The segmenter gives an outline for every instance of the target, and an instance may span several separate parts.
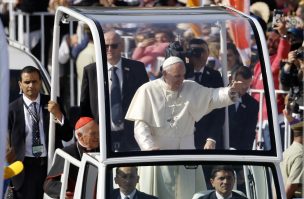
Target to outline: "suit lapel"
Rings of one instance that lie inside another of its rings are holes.
[[[133,198],[134,199],[138,199],[139,195],[138,197],[139,194],[139,191],[137,189]]]
[[[242,95],[242,101],[239,105],[238,110],[238,112],[244,112],[247,108],[246,101],[247,103],[246,96],[245,94],[243,97]]]
[[[126,89],[124,88],[127,83],[128,82],[129,82],[130,75],[130,71],[131,69],[128,65],[128,63],[126,59],[122,58],[121,64],[122,72],[122,100],[123,100],[125,95]]]
[[[205,84],[209,84],[206,82],[209,82],[210,73],[205,65],[204,70],[203,72],[200,80],[200,84],[202,84],[204,86],[209,86]]]
[[[211,195],[210,199],[217,199],[216,194],[216,192],[214,190]]]
[[[48,102],[48,97],[42,94],[40,94],[40,107],[42,111],[43,127],[45,137],[45,141],[47,148],[48,146],[48,135],[47,131],[48,133],[49,121],[49,113],[46,106],[47,106]]]
[[[20,123],[20,129],[22,133],[22,139],[25,140],[25,118],[24,120],[25,116],[24,109],[23,99],[22,94],[21,96],[18,100],[18,104],[16,108],[16,113],[18,120]],[[19,134],[18,136],[20,136]]]

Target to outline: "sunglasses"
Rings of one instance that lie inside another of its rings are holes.
[[[117,44],[113,44],[105,45],[107,50],[108,49],[109,49],[110,46],[112,49],[117,49],[119,45],[118,42]]]

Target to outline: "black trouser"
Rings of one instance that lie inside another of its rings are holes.
[[[47,158],[45,157],[38,158],[32,157],[25,157],[24,162],[23,160],[24,168],[24,179],[23,184],[19,190],[14,190],[14,198],[17,199],[42,199],[44,191],[43,190],[43,184],[45,179],[47,175]]]
[[[120,130],[122,131],[112,131],[111,134],[111,141],[112,151],[119,152],[135,151],[139,151],[140,150],[138,145],[134,138],[134,134],[133,132],[129,132],[125,130]]]
[[[119,131],[112,131],[111,134],[111,141],[112,151],[116,152],[123,151],[124,151],[122,144],[123,138],[123,130]]]

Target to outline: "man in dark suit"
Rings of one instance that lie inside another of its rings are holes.
[[[135,187],[139,180],[138,171],[137,167],[117,167],[116,170],[116,175],[114,179],[115,183],[120,187],[112,191],[110,199],[157,199],[157,197],[150,195],[147,194],[143,192],[138,191]]]
[[[54,115],[56,122],[55,148],[62,148],[62,140],[69,141],[72,137],[72,130],[59,105],[53,101],[49,101],[49,96],[44,95],[39,93],[41,89],[42,83],[40,71],[36,68],[28,65],[27,67],[23,68],[20,75],[19,86],[23,93],[19,98],[12,102],[9,106],[8,132],[9,144],[12,148],[15,154],[15,158],[11,161],[21,160],[24,165],[24,169],[22,173],[12,179],[12,184],[14,187],[14,198],[22,198],[41,199],[43,196],[43,188],[42,186],[47,173],[47,158],[48,140],[49,136],[48,132],[49,124],[49,112]]]
[[[256,127],[258,119],[259,103],[251,96],[247,92],[250,86],[252,79],[252,73],[250,69],[246,66],[242,66],[232,75],[232,81],[242,81],[246,85],[240,93],[240,101],[234,104],[229,106],[229,137],[230,147],[234,148],[238,150],[252,150],[253,144],[255,138],[256,132]]]
[[[235,181],[235,177],[233,168],[226,166],[219,165],[219,166],[214,167],[211,172],[211,176],[210,181],[215,190],[206,195],[199,197],[199,199],[218,199],[222,198],[241,199],[247,199],[247,198],[233,191],[232,191]]]
[[[209,54],[209,50],[208,45],[205,40],[199,39],[193,39],[189,41],[189,50],[191,51],[191,55],[189,57],[189,68],[194,68],[194,71],[189,73],[186,78],[191,79],[202,85],[206,87],[216,88],[223,87],[223,81],[220,73],[206,65]],[[219,149],[222,148],[222,137],[223,127],[225,116],[225,109],[224,108],[220,109],[216,109],[211,112],[203,117],[200,121],[195,124],[195,133],[194,131],[195,147],[198,149],[215,149],[215,147]]]
[[[121,151],[140,150],[134,138],[134,123],[123,119],[128,109],[130,103],[137,89],[143,84],[149,80],[143,63],[121,57],[121,53],[123,49],[123,42],[120,36],[113,31],[111,31],[104,34],[106,48],[109,86],[110,98],[111,103],[117,102],[116,107],[120,108],[120,114],[115,113],[113,107],[111,107],[111,135],[112,151]],[[97,77],[96,62],[85,67],[84,69],[81,92],[80,108],[81,116],[86,116],[93,117],[97,123],[99,119],[98,112],[97,85]],[[112,86],[118,84],[118,96],[113,94]],[[114,115],[120,118],[118,121],[114,121],[113,117]]]

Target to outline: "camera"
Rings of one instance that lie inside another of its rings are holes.
[[[190,64],[188,59],[192,57],[200,57],[202,52],[206,49],[200,48],[194,48],[186,50],[185,50],[180,41],[176,41],[174,42],[169,44],[169,45],[166,49],[165,57],[167,58],[171,56],[176,56],[180,58],[184,61],[186,68],[186,72],[185,76],[191,76],[192,73],[193,75],[194,67],[192,64]]]
[[[304,60],[304,53],[303,49],[300,49],[296,50],[295,54],[295,58],[297,59]]]
[[[288,111],[295,115],[298,115],[298,117],[303,118],[303,114],[304,112],[302,102],[303,104],[303,91],[300,91],[297,93],[290,92],[290,95],[288,99],[288,103],[287,103],[286,107]]]
[[[279,22],[280,24],[283,20],[284,14],[282,10],[276,10],[276,8],[273,12],[272,27],[277,27]]]
[[[298,22],[296,18],[297,17],[292,16],[288,16],[287,18],[286,16],[286,27],[289,28],[296,28]]]
[[[165,57],[167,58],[171,56],[176,56],[180,58],[184,61],[187,56],[187,52],[185,52],[183,46],[182,46],[180,41],[176,41],[174,42],[169,44],[169,45],[166,49],[165,53]]]
[[[202,52],[204,52],[205,49],[201,48],[194,48],[186,50],[184,50],[183,45],[182,47],[181,42],[177,41],[174,42],[169,44],[169,45],[166,50],[166,58],[172,56],[176,56],[180,58],[181,58],[184,62],[186,58],[195,57],[200,57]]]

